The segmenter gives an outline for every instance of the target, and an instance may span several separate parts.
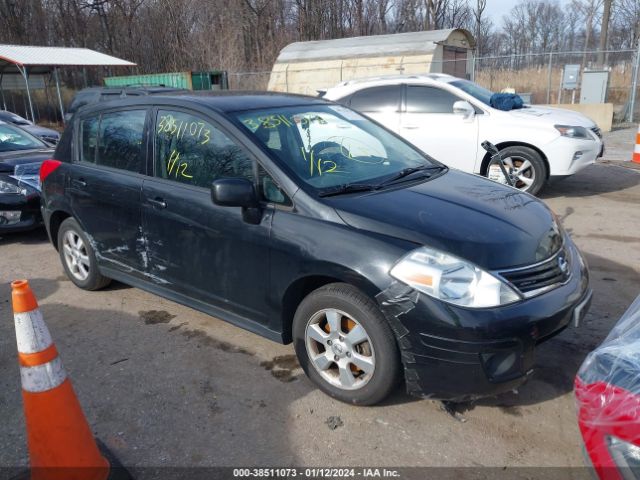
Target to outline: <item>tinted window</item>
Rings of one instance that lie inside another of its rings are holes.
[[[81,156],[80,161],[95,163],[97,140],[99,117],[97,116],[81,120]]]
[[[287,205],[291,205],[291,202],[284,192],[267,172],[259,165],[259,190],[261,193],[262,199],[268,202]]]
[[[102,115],[99,128],[99,134],[98,151],[96,163],[100,165],[137,172],[141,171],[142,157],[142,148],[146,110],[128,110],[119,112],[106,113]]]
[[[221,131],[209,123],[200,118],[190,114],[174,111],[159,111],[156,122],[155,175],[162,178],[175,180],[192,185],[209,188],[215,179],[227,177],[241,177],[254,180],[253,163],[243,150]]]
[[[407,86],[407,112],[418,113],[453,113],[453,104],[460,99],[454,95],[444,90],[435,87],[415,86]]]
[[[395,85],[389,86],[374,87],[362,90],[352,95],[350,105],[353,109],[364,112],[393,112],[398,111],[401,97],[401,86]]]

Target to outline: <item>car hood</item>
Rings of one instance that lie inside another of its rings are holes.
[[[549,107],[533,106],[506,112],[509,116],[520,119],[526,119],[527,121],[538,120],[548,123],[563,125],[580,126],[587,128],[592,128],[596,126],[595,122],[583,114],[569,110],[559,108]]]
[[[31,163],[41,162],[51,157],[54,153],[54,149],[41,149],[37,150],[26,150],[22,151],[0,152],[0,173],[13,173],[16,165]]]
[[[336,196],[323,199],[333,207],[344,221],[354,228],[403,239],[421,245],[427,245],[466,259],[486,269],[495,270],[532,264],[547,258],[557,250],[562,242],[562,237],[551,211],[540,201],[530,195],[471,174],[451,170],[437,178],[402,188],[363,194]]]

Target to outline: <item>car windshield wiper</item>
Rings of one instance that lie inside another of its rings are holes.
[[[321,197],[326,197],[344,194],[349,193],[367,191],[372,191],[381,187],[375,184],[345,184],[334,187],[329,188],[318,194]]]
[[[423,165],[415,167],[409,167],[402,170],[377,185],[380,187],[392,184],[404,178],[417,172],[420,172],[434,170],[439,170],[444,167],[442,167],[435,165]]]

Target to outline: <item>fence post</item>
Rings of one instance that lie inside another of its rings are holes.
[[[550,95],[551,95],[552,73],[552,66],[553,52],[549,52],[548,73],[547,89],[546,96],[546,103],[547,105],[551,103],[551,99]]]
[[[471,81],[474,81],[475,83],[476,71],[476,56],[475,52],[472,52],[472,60],[471,77]]]
[[[633,122],[636,97],[636,93],[638,85],[638,78],[640,67],[640,40],[639,38],[635,58],[635,64],[633,73],[633,77],[631,86],[630,107],[628,117],[628,122]]]

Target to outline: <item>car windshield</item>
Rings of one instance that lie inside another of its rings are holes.
[[[473,82],[466,80],[457,80],[449,83],[477,99],[487,105],[490,105],[490,98],[495,93]]]
[[[360,114],[345,107],[336,105],[313,105],[238,112],[234,114],[241,124],[287,168],[308,185],[321,191],[338,187],[378,186],[384,180],[393,180],[417,171],[446,168]]]
[[[5,152],[22,150],[39,149],[48,147],[44,143],[39,140],[25,131],[11,125],[5,124],[0,124],[0,152]]]

